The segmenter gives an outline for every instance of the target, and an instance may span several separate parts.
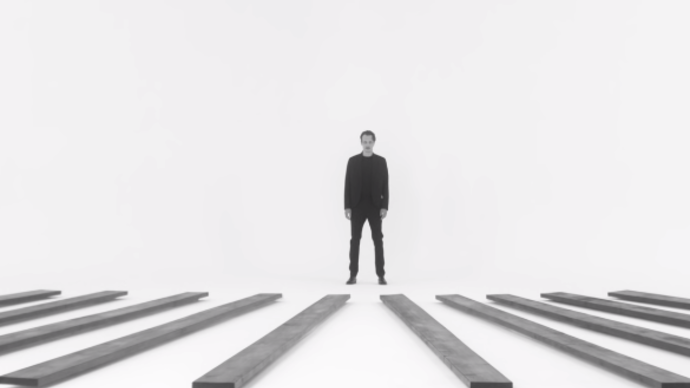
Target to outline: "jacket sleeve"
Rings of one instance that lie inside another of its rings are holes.
[[[350,193],[350,185],[349,174],[351,166],[351,160],[348,160],[348,164],[347,164],[345,180],[344,197],[344,203],[345,209],[351,208]]]
[[[384,157],[383,162],[383,173],[384,173],[382,196],[383,194],[382,208],[388,210],[389,202],[389,177],[386,159]]]

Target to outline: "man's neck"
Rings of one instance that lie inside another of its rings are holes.
[[[373,154],[373,150],[371,153],[367,154],[366,151],[363,151],[362,155],[366,157],[371,157]]]

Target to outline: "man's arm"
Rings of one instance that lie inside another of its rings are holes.
[[[388,177],[389,177],[386,159],[384,157],[383,162],[383,170],[384,174],[383,187],[383,193],[382,191],[383,197],[382,208],[388,210],[389,200],[389,186]]]
[[[349,196],[350,190],[350,182],[348,178],[349,172],[350,171],[351,159],[348,162],[346,170],[345,182],[344,197],[344,205],[345,209],[350,209],[351,207],[350,194]]]

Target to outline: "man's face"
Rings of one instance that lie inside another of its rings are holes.
[[[368,152],[372,152],[375,143],[373,139],[373,136],[369,135],[363,135],[361,139],[361,143],[364,151]]]

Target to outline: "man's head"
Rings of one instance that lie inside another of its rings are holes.
[[[368,154],[372,152],[373,152],[373,148],[376,140],[375,134],[371,131],[368,130],[363,132],[360,136],[361,144],[363,148],[363,151],[367,153]]]

